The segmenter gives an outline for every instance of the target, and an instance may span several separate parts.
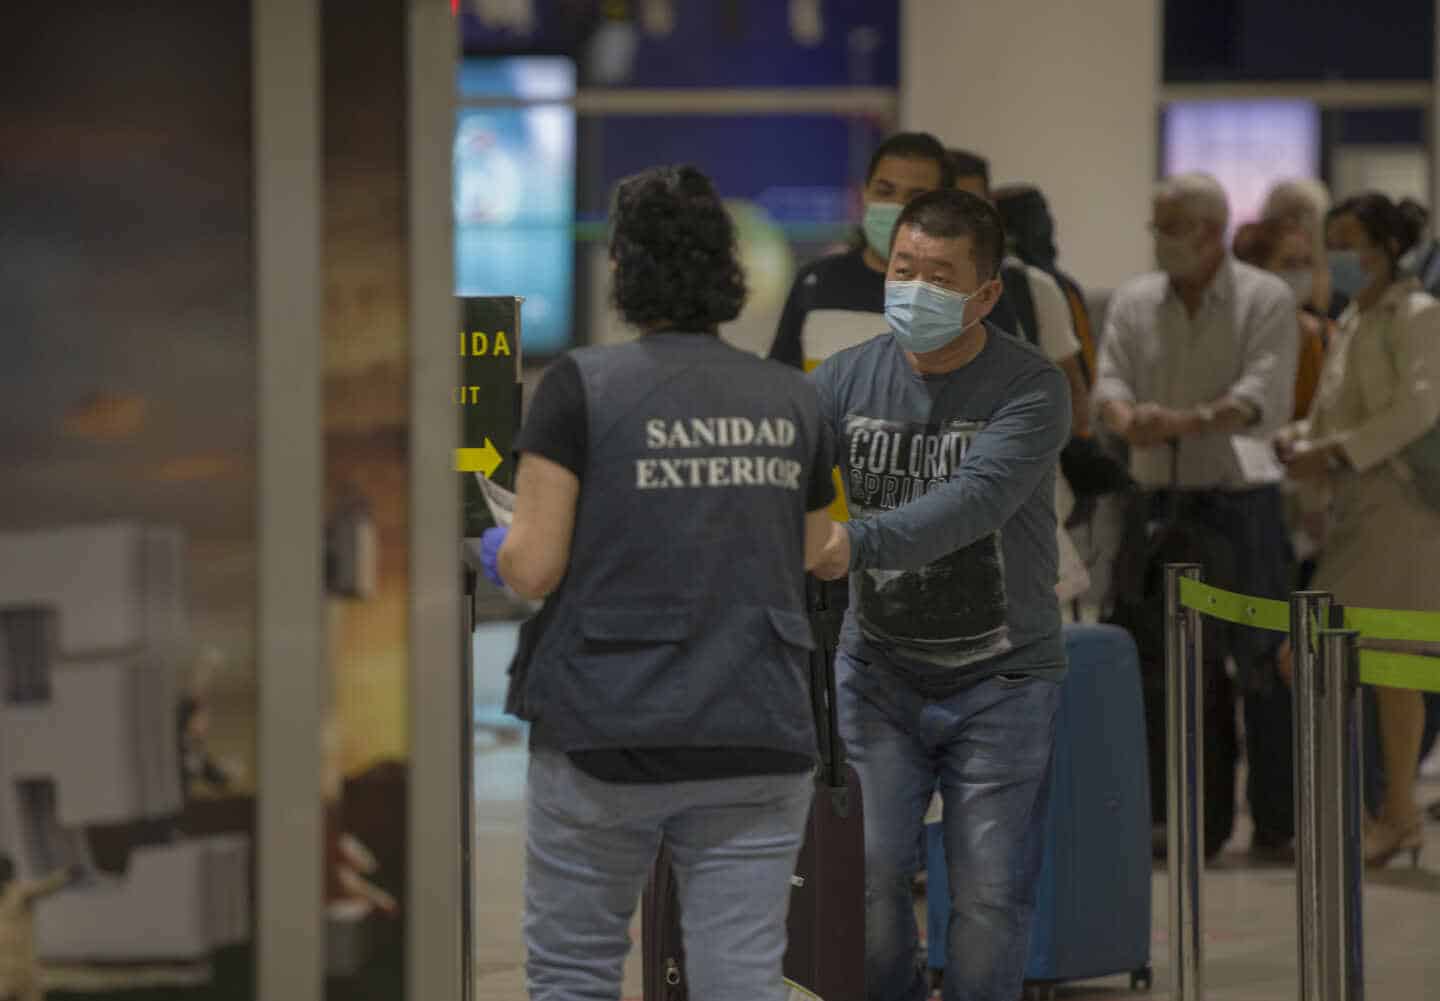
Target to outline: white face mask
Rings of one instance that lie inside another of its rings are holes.
[[[1289,285],[1295,297],[1297,305],[1302,305],[1309,301],[1313,290],[1314,272],[1310,269],[1289,269],[1278,273],[1279,277]]]

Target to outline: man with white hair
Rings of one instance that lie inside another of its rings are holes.
[[[1148,495],[1125,544],[1131,552],[1147,552],[1147,528],[1175,513],[1231,543],[1236,586],[1253,595],[1283,599],[1288,591],[1290,556],[1279,486],[1282,473],[1271,461],[1263,436],[1285,424],[1292,409],[1299,334],[1294,295],[1280,278],[1231,258],[1227,251],[1228,200],[1221,186],[1207,175],[1189,174],[1165,181],[1155,192],[1152,224],[1159,271],[1135,278],[1117,290],[1109,307],[1092,400],[1103,423],[1131,445],[1131,473]],[[1289,695],[1273,667],[1279,638],[1238,628],[1221,631],[1222,641],[1206,646],[1213,728],[1210,768],[1217,785],[1207,782],[1206,852],[1214,856],[1229,838],[1233,824],[1236,729],[1230,684],[1223,665],[1233,657],[1246,698],[1250,802],[1257,829],[1253,849],[1260,855],[1286,856],[1293,833]],[[1163,777],[1153,783],[1157,821],[1164,816]]]
[[[1298,225],[1310,236],[1314,252],[1315,264],[1309,303],[1299,303],[1303,307],[1308,306],[1321,317],[1336,318],[1349,300],[1334,293],[1325,252],[1325,220],[1331,204],[1329,190],[1322,180],[1310,178],[1290,178],[1275,183],[1268,193],[1261,211],[1262,220],[1277,220]]]

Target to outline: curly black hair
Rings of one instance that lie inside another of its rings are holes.
[[[654,167],[621,181],[615,195],[609,253],[615,267],[611,300],[627,323],[644,331],[671,330],[706,333],[738,316],[747,296],[745,277],[738,259],[735,226],[708,177],[692,165]]]

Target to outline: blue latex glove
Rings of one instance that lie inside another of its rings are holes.
[[[498,587],[502,588],[506,586],[499,572],[498,562],[500,550],[509,533],[509,526],[493,527],[484,531],[481,540],[481,559],[482,569],[486,578]]]

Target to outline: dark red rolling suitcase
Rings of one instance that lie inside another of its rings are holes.
[[[809,594],[816,649],[810,660],[812,698],[822,762],[804,841],[793,878],[787,927],[788,945],[783,964],[784,978],[796,989],[791,998],[810,994],[824,1001],[865,1001],[864,843],[863,804],[858,776],[846,760],[838,727],[834,658],[844,606],[826,599],[837,589],[811,581]],[[644,1001],[687,1001],[680,913],[668,848],[662,845],[642,900],[642,934]]]
[[[809,582],[812,625],[818,647],[811,659],[812,697],[822,760],[805,838],[797,864],[787,925],[788,945],[783,968],[787,980],[826,1001],[865,1001],[865,877],[863,799],[857,773],[848,763],[839,731],[835,669],[835,656],[844,608],[844,581],[829,585]]]

